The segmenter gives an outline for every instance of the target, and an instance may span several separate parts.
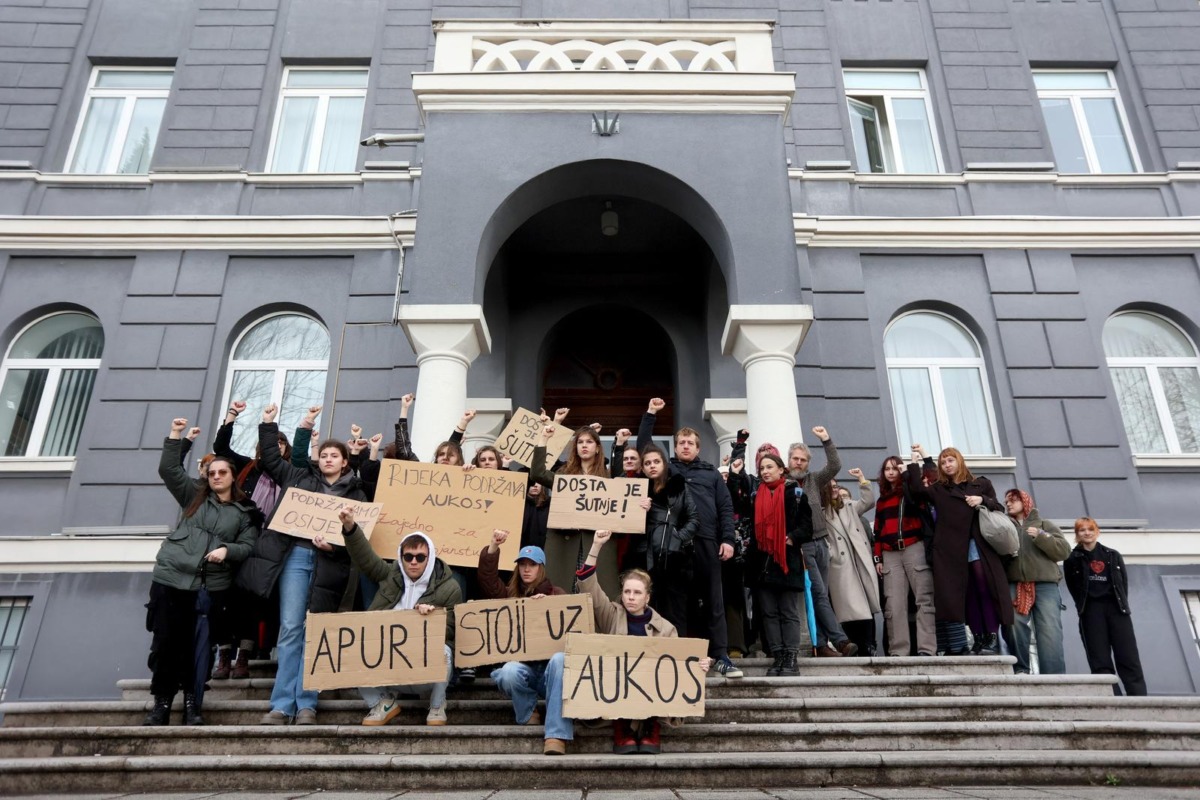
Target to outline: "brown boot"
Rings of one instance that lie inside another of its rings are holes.
[[[816,649],[815,654],[819,657],[843,657],[843,654],[827,643]]]
[[[231,670],[231,647],[219,647],[217,653],[217,659],[212,674],[212,678],[216,680],[225,680],[230,678]]]
[[[250,672],[248,664],[249,660],[249,651],[239,648],[237,655],[232,665],[229,677],[233,679],[250,679]]]

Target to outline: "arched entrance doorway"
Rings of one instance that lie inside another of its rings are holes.
[[[533,408],[571,407],[571,426],[600,422],[607,437],[620,427],[636,429],[649,397],[662,396],[669,406],[659,417],[654,434],[667,437],[678,425],[704,426],[702,407],[710,386],[710,353],[715,353],[729,301],[719,264],[705,237],[673,210],[639,196],[605,193],[566,199],[534,213],[515,229],[499,249],[487,275],[483,307],[493,332],[493,354],[474,366],[472,372],[502,371],[505,392],[517,405]]]

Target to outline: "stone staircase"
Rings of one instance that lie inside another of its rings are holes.
[[[255,724],[269,708],[273,664],[255,662],[250,680],[211,682],[204,709],[207,727],[174,726],[145,729],[138,724],[150,705],[147,680],[120,680],[122,699],[109,701],[17,702],[0,705],[0,794],[254,790],[360,790],[520,788],[734,788],[836,785],[1075,784],[1200,785],[1200,697],[1112,697],[1110,676],[1014,676],[1011,657],[806,659],[799,678],[765,678],[766,660],[742,660],[747,677],[737,681],[709,678],[706,718],[665,732],[663,755],[618,757],[610,753],[610,727],[577,727],[576,740],[565,758],[541,756],[542,728],[514,725],[511,707],[488,680],[450,690],[447,727],[424,727],[424,704],[407,700],[401,718],[384,728],[362,728],[363,704],[354,691],[322,693],[318,726],[275,728]]]

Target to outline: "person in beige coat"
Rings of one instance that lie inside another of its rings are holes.
[[[873,507],[875,502],[870,482],[858,468],[848,471],[859,481],[859,501],[843,502],[836,479],[821,487],[820,496],[826,525],[830,556],[829,593],[834,612],[843,629],[864,655],[874,654],[876,641],[875,616],[881,609],[877,576],[874,568],[871,542],[860,517]]]
[[[579,593],[588,594],[592,597],[596,633],[619,635],[660,637],[677,637],[676,627],[649,606],[652,586],[651,576],[643,570],[637,569],[628,570],[620,575],[621,599],[618,603],[607,596],[598,581],[597,564],[604,546],[612,536],[612,531],[600,530],[595,532],[586,560],[577,573]],[[644,720],[614,720],[613,750],[615,754],[657,754],[661,752],[661,728],[659,720],[652,718]],[[699,663],[701,670],[708,673],[713,658],[704,658]]]

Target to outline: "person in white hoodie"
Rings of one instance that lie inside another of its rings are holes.
[[[400,713],[399,696],[430,697],[426,725],[437,726],[446,724],[446,692],[453,668],[452,661],[455,625],[453,608],[463,597],[448,565],[437,558],[436,546],[430,538],[420,533],[410,533],[399,544],[396,564],[390,564],[379,557],[354,521],[351,510],[345,509],[340,513],[347,550],[359,572],[380,585],[369,610],[415,610],[424,615],[440,608],[448,609],[445,652],[447,663],[446,680],[437,683],[402,686],[362,687],[358,691],[371,709],[361,723],[367,726],[384,726]]]

